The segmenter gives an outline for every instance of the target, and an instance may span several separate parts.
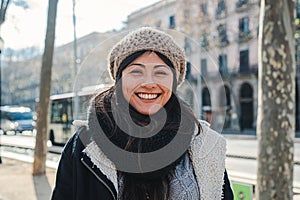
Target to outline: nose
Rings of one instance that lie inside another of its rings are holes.
[[[145,82],[140,85],[143,87],[148,88],[152,88],[156,87],[156,83],[152,82]]]
[[[147,74],[145,77],[144,82],[140,85],[143,87],[147,87],[152,88],[156,86],[156,84],[154,80],[153,79],[152,74]]]

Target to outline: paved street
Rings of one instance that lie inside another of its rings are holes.
[[[245,182],[249,183],[254,184],[256,183],[256,179],[257,161],[255,160],[257,153],[257,147],[258,143],[255,137],[242,137],[230,135],[225,135],[227,142],[227,154],[226,167],[228,171],[230,178],[235,181],[241,182]],[[35,144],[35,137],[29,135],[25,136],[18,135],[14,136],[14,135],[5,136],[1,135],[1,145],[21,146],[26,147],[33,148]],[[300,164],[294,166],[294,185],[300,193]],[[300,143],[298,139],[295,143],[295,161],[300,162]],[[47,163],[55,168],[59,159],[59,155],[56,155],[56,157]],[[13,157],[16,155],[14,153],[5,151],[5,147],[2,147],[1,154],[9,157]],[[57,151],[61,151],[62,147],[54,147],[49,144],[49,149]],[[19,155],[18,157],[24,160],[27,155]],[[32,160],[32,153],[29,153],[31,157]]]
[[[248,157],[250,158],[257,157],[258,143],[255,136],[243,136],[225,135],[225,136],[227,140],[227,154],[230,155]],[[295,140],[294,147],[294,160],[298,162],[300,162],[300,138],[296,138]]]
[[[256,184],[257,162],[256,158],[258,152],[257,145],[258,147],[258,142],[254,136],[249,136],[251,137],[245,136],[246,137],[240,136],[236,136],[230,135],[228,136],[224,135],[227,139],[227,152],[226,167],[228,171],[230,178],[235,181],[240,182],[246,182],[252,184]],[[300,193],[300,165],[294,165],[294,186],[296,189],[297,193]],[[300,145],[299,138],[296,138],[294,145],[294,159],[298,164],[300,161]]]

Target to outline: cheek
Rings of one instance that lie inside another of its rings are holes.
[[[128,102],[130,98],[130,91],[129,93],[130,89],[130,84],[127,84],[129,83],[125,80],[122,80],[122,92],[124,97]]]
[[[173,78],[168,78],[166,79],[160,83],[166,92],[171,93],[172,93],[173,85]]]
[[[168,101],[171,97],[173,92],[176,92],[174,91],[173,91],[174,83],[173,82],[173,78],[171,78],[168,83],[167,89],[168,91]]]
[[[123,80],[122,78],[122,92],[125,99],[126,99],[129,103],[132,96],[133,94],[134,96],[134,91],[137,85],[139,84],[137,80],[132,79],[128,79],[124,78]]]
[[[166,82],[159,84],[161,89],[163,90],[164,96],[163,94],[163,99],[164,101],[168,101],[172,95],[173,82],[171,81],[166,81]]]

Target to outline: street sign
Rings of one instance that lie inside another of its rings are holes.
[[[237,182],[232,182],[233,191],[234,195],[234,200],[252,200],[253,198],[253,186],[250,184],[241,183]]]

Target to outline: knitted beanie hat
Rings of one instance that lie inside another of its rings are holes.
[[[108,55],[108,59],[111,77],[116,81],[116,76],[121,63],[125,60],[124,59],[136,52],[143,50],[147,50],[159,52],[168,58],[172,63],[176,71],[177,82],[179,86],[183,81],[185,76],[186,68],[186,60],[184,50],[179,47],[179,46],[171,36],[165,33],[154,28],[147,27],[143,27],[136,30],[130,33],[118,42],[112,49]]]

